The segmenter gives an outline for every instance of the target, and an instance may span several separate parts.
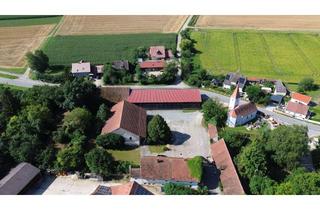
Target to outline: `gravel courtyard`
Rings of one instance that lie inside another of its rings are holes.
[[[201,125],[202,119],[202,113],[199,111],[193,111],[171,110],[154,110],[146,112],[149,115],[154,115],[159,114],[165,119],[169,126],[173,134],[173,142],[170,146],[170,150],[162,154],[170,157],[179,157],[190,158],[198,155],[202,156],[206,158],[210,156],[210,143],[208,135],[206,129]],[[143,155],[149,155],[150,153],[145,147],[141,149]]]

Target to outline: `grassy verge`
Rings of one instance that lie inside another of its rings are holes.
[[[0,77],[5,78],[12,79],[16,79],[19,77],[15,76],[6,74],[0,73]]]
[[[188,25],[189,26],[195,26],[197,22],[198,18],[199,20],[199,15],[193,15]]]
[[[0,27],[10,27],[23,26],[38,25],[55,24],[59,22],[62,16],[47,16],[39,17],[33,16],[33,18],[26,18],[8,19],[4,19],[0,20]]]
[[[110,35],[67,36],[57,36],[49,38],[42,48],[49,58],[51,65],[69,65],[73,62],[76,62],[80,60],[87,60],[94,64],[103,64],[107,62],[111,62],[115,60],[124,59],[128,60],[132,62],[135,61],[134,55],[135,50],[139,47],[145,47],[147,48],[153,45],[163,45],[167,48],[174,49],[176,48],[176,34],[165,34],[151,33],[149,34],[132,34]]]
[[[12,68],[4,68],[0,67],[0,71],[8,72],[13,73],[19,74],[23,74],[26,70],[24,67],[18,68],[20,67]]]
[[[152,145],[148,146],[148,147],[151,153],[155,153],[157,154],[165,152],[165,147],[167,146],[163,145]]]
[[[316,106],[314,107],[310,107],[310,111],[314,113],[315,115],[311,117],[311,120],[318,121],[320,122],[320,106]]]
[[[107,150],[108,152],[112,154],[112,155],[116,160],[127,161],[128,161],[135,165],[140,165],[140,148],[134,148],[136,149],[126,150]]]

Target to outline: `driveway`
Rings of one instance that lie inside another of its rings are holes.
[[[178,157],[191,158],[198,155],[202,156],[206,158],[210,156],[210,143],[208,135],[206,129],[201,125],[202,119],[202,113],[199,111],[189,111],[185,112],[181,110],[154,110],[148,111],[148,115],[154,115],[159,114],[165,119],[169,126],[172,132],[173,136],[173,142],[170,146],[170,150],[162,154],[170,157]],[[146,149],[142,149],[142,155],[150,155]]]

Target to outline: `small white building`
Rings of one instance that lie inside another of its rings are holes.
[[[136,105],[130,103],[126,101],[121,101],[112,107],[111,112],[115,113],[107,121],[102,129],[101,134],[113,133],[121,135],[125,140],[125,144],[130,145],[140,145],[140,140],[146,138],[146,126],[147,116],[146,111],[142,108]]]
[[[230,127],[235,127],[241,125],[243,125],[252,120],[256,118],[257,113],[257,109],[254,103],[251,102],[243,104],[240,105],[240,96],[238,84],[237,86],[233,93],[230,97],[229,108],[227,123],[226,124]]]

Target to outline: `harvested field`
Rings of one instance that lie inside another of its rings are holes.
[[[263,78],[280,79],[286,82],[298,83],[303,77],[312,77],[318,83],[320,83],[320,40],[319,35],[315,33],[263,31],[251,30],[199,30],[192,33],[192,37],[196,42],[196,48],[199,52],[194,61],[199,64],[204,68],[215,74],[225,74],[229,72],[234,72],[238,71],[246,76]]]
[[[20,67],[24,66],[25,62],[24,57],[27,52],[37,49],[52,29],[54,25],[37,25],[35,26],[13,27],[0,27],[0,66],[5,67]]]
[[[286,16],[258,16],[254,15],[250,16],[226,16],[223,15],[219,16],[200,16],[195,26],[203,27],[222,28],[233,28],[252,29],[273,30],[305,30],[320,31],[320,16]]]
[[[59,35],[90,35],[113,34],[136,33],[176,33],[180,28],[186,20],[187,16],[137,16],[131,15],[133,16],[65,16],[61,25],[57,33]]]

